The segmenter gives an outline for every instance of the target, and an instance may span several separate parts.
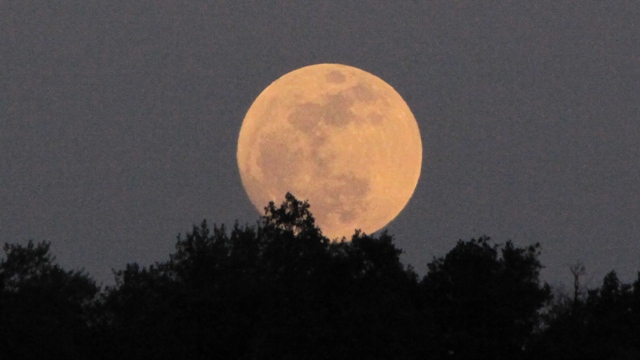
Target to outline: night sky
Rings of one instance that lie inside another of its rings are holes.
[[[615,269],[623,281],[633,280],[640,265],[640,1],[624,1],[346,1],[4,1],[0,0],[0,242],[51,241],[54,254],[65,268],[83,268],[104,285],[114,282],[111,271],[133,261],[146,265],[169,258],[177,236],[206,218],[210,223],[255,224],[259,216],[243,190],[236,162],[236,144],[242,120],[253,100],[273,81],[296,68],[318,63],[343,63],[371,72],[391,84],[403,97],[418,120],[423,142],[422,174],[414,195],[402,213],[387,227],[404,253],[403,260],[422,274],[434,256],[443,256],[461,239],[490,235],[498,244],[510,239],[520,246],[541,242],[544,279],[554,284],[571,284],[569,266],[580,261],[587,267],[586,285],[597,286],[606,272]]]

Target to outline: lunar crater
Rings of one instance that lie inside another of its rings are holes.
[[[326,76],[326,80],[331,83],[342,83],[346,81],[346,76],[339,71],[332,71]]]

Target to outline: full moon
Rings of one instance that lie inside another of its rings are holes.
[[[349,239],[356,228],[370,234],[384,227],[400,213],[412,196],[420,175],[422,159],[422,145],[418,125],[411,111],[403,99],[390,85],[371,73],[349,66],[337,64],[319,64],[300,68],[284,75],[267,87],[251,105],[242,124],[238,141],[237,160],[243,185],[252,203],[262,213],[269,200],[279,205],[288,191],[300,200],[308,200],[311,211],[324,235],[332,239],[345,237]]]

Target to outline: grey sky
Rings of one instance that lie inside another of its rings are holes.
[[[177,236],[205,218],[211,223],[255,223],[258,216],[242,188],[235,157],[237,136],[246,110],[261,90],[286,72],[315,63],[334,62],[359,67],[386,80],[403,96],[419,121],[424,147],[423,173],[412,201],[389,227],[407,262],[423,273],[427,262],[451,249],[456,241],[487,234],[500,243],[512,238],[518,246],[540,241],[543,247],[544,278],[554,282],[570,282],[569,265],[582,260],[595,287],[606,272],[615,268],[626,282],[634,278],[640,266],[640,7],[639,1],[325,1],[0,1],[0,242],[49,239],[60,262],[70,268],[85,267],[98,281],[112,282],[111,270],[133,261],[144,264],[167,259]]]

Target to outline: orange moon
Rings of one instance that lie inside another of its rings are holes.
[[[422,145],[419,129],[414,116],[402,97],[388,84],[371,73],[349,66],[337,64],[319,64],[300,68],[284,75],[267,87],[252,104],[243,121],[238,140],[237,160],[243,185],[252,203],[262,213],[270,200],[279,205],[288,191],[300,200],[308,200],[313,214],[324,235],[332,239],[344,237],[349,239],[356,228],[370,234],[384,227],[400,213],[412,196],[420,175],[422,160]]]

